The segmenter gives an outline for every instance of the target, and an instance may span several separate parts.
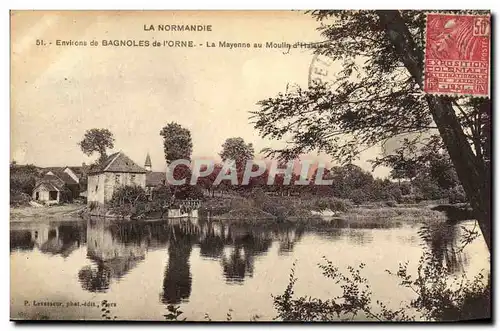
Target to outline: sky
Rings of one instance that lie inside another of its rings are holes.
[[[193,157],[217,158],[225,138],[240,137],[253,144],[257,152],[266,147],[281,147],[284,143],[262,139],[249,121],[249,111],[258,110],[256,102],[285,91],[288,85],[307,86],[309,70],[313,56],[310,50],[292,50],[287,55],[283,49],[270,49],[205,47],[207,43],[223,41],[234,43],[307,42],[322,40],[315,28],[320,24],[301,12],[107,12],[12,12],[11,17],[11,159],[21,164],[30,163],[40,166],[62,166],[93,162],[97,156],[86,157],[77,145],[87,130],[93,128],[107,128],[115,135],[115,151],[121,150],[142,166],[147,153],[151,155],[153,170],[162,171],[165,167],[162,139],[158,132],[169,122],[177,122],[191,131],[193,142]],[[168,40],[194,40],[195,48],[101,46],[103,40],[146,40],[150,42]],[[173,25],[180,24],[212,25],[212,31],[145,31],[144,26]],[[381,149],[373,148],[363,153],[356,163],[366,170],[372,170],[367,160],[376,158]],[[87,46],[56,46],[57,40],[87,41]],[[311,156],[321,161],[335,163],[329,156],[322,154]],[[388,169],[380,168],[373,174],[378,177],[387,177]],[[99,46],[89,46],[92,40],[98,41]],[[42,40],[46,45],[37,45],[37,40]]]

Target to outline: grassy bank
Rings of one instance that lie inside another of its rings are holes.
[[[17,222],[39,220],[43,221],[46,220],[79,220],[79,212],[85,208],[85,205],[79,204],[63,204],[59,205],[36,207],[29,206],[17,207],[11,207],[10,212],[10,218],[11,222]]]
[[[415,222],[417,223],[425,221],[443,221],[447,220],[447,215],[443,212],[437,211],[427,207],[380,207],[376,208],[353,208],[339,216],[350,221],[358,222],[378,220],[387,220],[393,222]]]
[[[372,227],[395,226],[405,223],[442,222],[451,219],[450,214],[443,210],[433,210],[433,206],[425,205],[401,205],[378,202],[357,207],[348,201],[332,198],[305,199],[284,197],[267,197],[263,199],[257,199],[250,197],[246,199],[240,198],[234,198],[221,202],[215,203],[211,201],[204,205],[204,211],[214,220],[236,223],[260,224],[265,223],[302,223],[316,225],[327,225],[333,222],[332,226],[338,226],[340,221],[353,226],[365,226]]]

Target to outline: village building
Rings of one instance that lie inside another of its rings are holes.
[[[44,203],[49,204],[57,204],[64,201],[63,194],[64,190],[62,186],[57,185],[49,181],[45,181],[37,184],[34,188],[32,197],[35,201]]]
[[[121,151],[111,155],[100,165],[90,170],[87,179],[87,201],[89,205],[95,203],[102,206],[111,200],[114,192],[118,188],[124,186],[138,186],[145,189],[146,185],[146,170],[139,166]]]
[[[152,171],[152,165],[151,158],[148,152],[145,161],[144,167],[146,170],[146,186],[145,190],[149,198],[152,199],[155,188],[166,185],[166,172],[158,172]]]
[[[49,204],[56,204],[62,202],[71,201],[79,197],[81,192],[80,177],[69,167],[49,167],[43,169],[44,174],[42,178],[37,181],[33,190],[32,195],[33,200]]]

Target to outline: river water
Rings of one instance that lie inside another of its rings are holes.
[[[119,223],[100,220],[72,222],[11,222],[10,237],[11,281],[11,317],[25,319],[41,318],[58,319],[102,319],[107,316],[121,320],[163,320],[169,304],[179,305],[187,320],[204,321],[207,315],[213,320],[226,320],[228,312],[233,320],[249,320],[257,315],[260,321],[272,320],[276,313],[271,295],[282,294],[288,282],[290,271],[294,262],[297,281],[294,294],[328,299],[341,293],[339,286],[323,276],[318,265],[326,257],[343,271],[349,266],[365,265],[361,275],[367,278],[373,293],[372,301],[380,300],[395,308],[414,297],[410,290],[400,287],[396,278],[384,270],[397,271],[400,262],[409,261],[409,270],[414,273],[424,249],[429,249],[447,264],[454,273],[465,273],[471,278],[481,271],[486,275],[489,271],[489,254],[481,237],[460,250],[461,227],[473,228],[473,221],[441,226],[433,234],[432,241],[424,242],[418,232],[421,224],[386,226],[371,224],[360,225],[345,223],[313,228],[299,226],[271,225],[259,227],[213,223],[195,220]],[[110,305],[104,317],[101,312],[103,299]]]

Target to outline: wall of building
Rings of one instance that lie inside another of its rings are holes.
[[[104,204],[112,199],[114,191],[119,187],[128,185],[131,186],[139,186],[145,189],[146,183],[146,174],[120,173],[105,172],[100,174],[88,176],[87,195],[87,200],[89,204],[92,202],[96,202],[100,204]]]
[[[32,195],[32,199],[36,201],[51,201],[49,191],[44,188],[46,187],[41,186],[39,187],[33,191]],[[60,195],[58,191],[57,200],[51,200],[59,202],[59,199]],[[38,200],[36,198],[36,194],[38,191],[39,195]]]
[[[146,174],[121,173],[114,173],[106,172],[105,175],[105,186],[104,200],[105,202],[110,201],[112,197],[115,190],[120,187],[128,185],[129,186],[139,186],[145,189],[146,179]]]
[[[100,204],[104,204],[104,192],[105,174],[93,174],[88,176],[87,187],[87,200],[88,204],[95,202]]]
[[[87,245],[88,255],[100,261],[108,261],[116,259],[123,259],[128,260],[139,259],[143,259],[146,253],[147,247],[145,242],[125,244],[119,240],[119,234],[113,235],[108,226],[102,223],[97,223],[87,227]]]

